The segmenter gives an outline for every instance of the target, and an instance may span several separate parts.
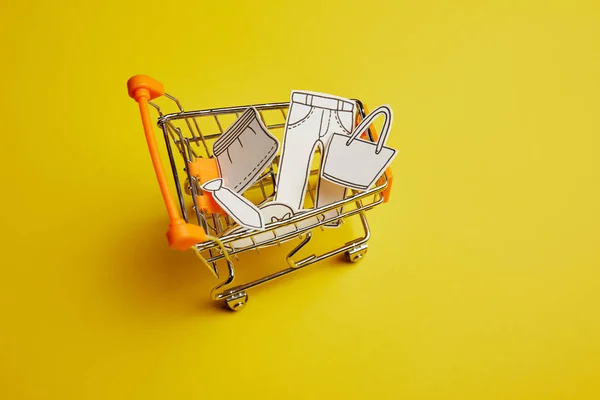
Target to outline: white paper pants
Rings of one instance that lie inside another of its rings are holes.
[[[302,210],[307,185],[314,152],[317,146],[321,146],[322,155],[333,133],[350,134],[354,128],[355,114],[355,104],[350,100],[338,97],[309,92],[292,91],[290,107],[285,130],[282,158],[279,164],[279,171],[277,179],[277,192],[275,201],[287,204],[295,210]],[[330,182],[319,177],[316,202],[316,207],[321,207],[343,199],[346,188],[337,184]],[[326,214],[326,218],[337,215],[335,210]]]

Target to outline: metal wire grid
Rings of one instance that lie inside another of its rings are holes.
[[[252,231],[245,231],[231,235],[227,234],[238,225],[227,215],[208,213],[198,207],[196,196],[204,196],[197,178],[190,174],[187,166],[197,158],[212,158],[212,144],[248,106],[232,107],[193,111],[185,111],[177,99],[168,95],[164,95],[177,105],[179,112],[164,115],[158,104],[150,103],[159,113],[158,125],[163,131],[183,217],[189,222],[188,211],[196,216],[197,221],[210,235],[219,237],[225,242],[232,242],[237,239],[249,238],[252,244],[246,248],[231,250],[230,255],[269,244],[279,244],[284,240],[336,220],[337,218],[324,219],[324,213],[337,208],[340,221],[361,211],[369,209],[382,202],[381,192],[388,182],[381,182],[382,185],[365,192],[359,193],[348,189],[345,196],[350,197],[347,202],[343,200],[334,204],[278,224],[267,224],[267,230],[272,229],[275,239],[267,243],[255,243]],[[275,183],[279,159],[279,154],[252,187],[245,191],[244,196],[254,203],[260,205],[273,199],[276,191]],[[267,129],[282,141],[289,102],[254,105]],[[305,209],[314,208],[316,203],[316,180],[319,174],[318,163],[315,162],[307,185]],[[198,250],[209,250],[207,261],[211,262],[222,258],[222,252],[213,244],[204,244],[197,245]],[[276,228],[291,224],[295,227],[294,233],[281,237],[277,237]],[[183,161],[184,178],[179,177],[177,161],[172,150],[173,145],[180,155],[179,161]],[[302,221],[317,216],[319,223],[303,226]],[[365,116],[361,103],[356,101],[361,118]],[[344,212],[340,215],[339,211],[344,207]],[[368,135],[372,138],[369,130]]]

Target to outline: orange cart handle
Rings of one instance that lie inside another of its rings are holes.
[[[133,98],[138,103],[141,117],[146,139],[152,162],[162,195],[170,220],[167,238],[170,246],[179,250],[186,250],[198,243],[206,241],[206,234],[202,227],[188,223],[182,218],[174,200],[168,184],[156,141],[152,122],[149,110],[149,101],[161,96],[165,94],[163,85],[156,80],[144,75],[135,75],[128,80],[127,85],[129,96]]]

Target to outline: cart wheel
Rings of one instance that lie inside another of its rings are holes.
[[[368,246],[365,244],[362,245],[357,247],[351,250],[346,251],[345,254],[347,261],[354,263],[358,262],[363,259],[367,252]]]
[[[226,304],[229,308],[230,309],[234,311],[238,311],[245,307],[246,304],[248,300],[248,294],[244,291],[235,294],[226,298],[225,300]]]

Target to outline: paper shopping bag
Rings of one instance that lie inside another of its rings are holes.
[[[390,108],[384,105],[377,108],[363,120],[350,136],[339,134],[333,134],[325,153],[322,171],[322,177],[332,182],[357,190],[367,190],[382,175],[397,153],[395,149],[384,146],[391,126],[392,112]],[[375,143],[357,138],[368,128],[377,115],[384,115],[385,119],[379,140]]]

